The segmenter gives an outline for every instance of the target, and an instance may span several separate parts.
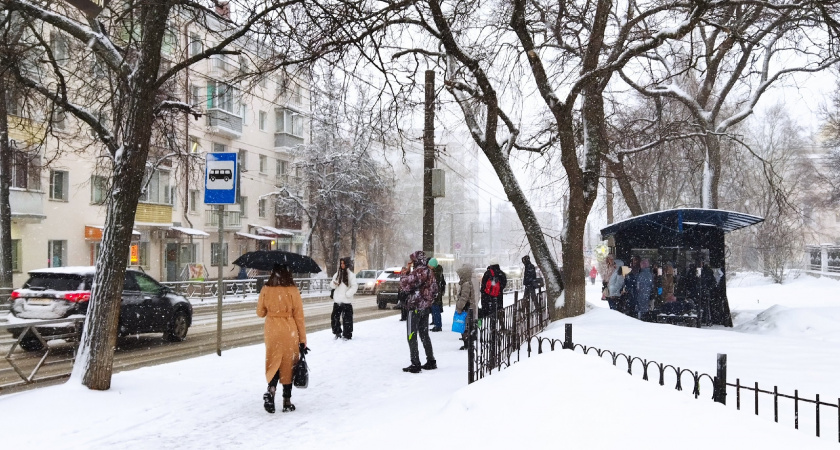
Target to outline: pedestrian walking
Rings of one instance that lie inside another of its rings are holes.
[[[474,289],[472,279],[473,267],[465,264],[455,272],[459,277],[459,289],[456,304],[456,310],[459,314],[471,309],[473,321],[478,318],[478,302],[475,301]],[[469,326],[474,326],[474,324],[469,324],[463,333],[461,339],[463,343],[459,350],[467,350],[469,335]]]
[[[442,299],[444,295],[446,287],[446,281],[444,277],[442,266],[439,265],[436,258],[431,258],[429,261],[429,266],[432,270],[435,276],[435,279],[438,285],[438,290],[431,307],[432,323],[432,327],[430,331],[434,332],[438,332],[442,331],[442,324],[441,315],[443,307]]]
[[[433,272],[429,267],[424,251],[420,250],[411,254],[410,258],[413,266],[411,273],[401,278],[400,288],[408,294],[406,303],[408,308],[407,331],[407,338],[409,346],[411,364],[403,369],[404,372],[418,373],[422,370],[433,370],[437,368],[436,361],[434,357],[432,344],[429,335],[429,311],[437,293],[438,286]],[[422,342],[426,357],[426,363],[421,366],[419,356],[418,339]]]
[[[595,266],[593,265],[589,273],[589,276],[591,280],[591,284],[594,285],[595,283],[596,277],[598,273],[598,272]]]
[[[481,317],[497,317],[503,309],[503,294],[507,281],[506,275],[501,269],[497,259],[492,258],[482,278],[481,285],[481,304],[479,313]]]
[[[358,288],[354,273],[350,269],[350,257],[340,259],[339,267],[331,282],[331,288],[335,290],[333,294],[334,303],[331,318],[332,331],[336,339],[341,338],[345,340],[352,340],[353,326],[353,306],[351,302]]]
[[[537,308],[538,301],[537,299],[536,290],[539,286],[536,271],[536,267],[532,263],[529,255],[524,255],[521,260],[524,266],[523,277],[523,285],[524,289],[523,296],[523,303],[525,307],[526,314],[530,314],[531,308],[531,302]]]
[[[624,276],[622,272],[623,261],[621,259],[612,261],[615,267],[608,281],[606,301],[607,299],[610,309],[622,311],[621,294],[622,289],[624,286]]]
[[[640,269],[636,281],[636,317],[641,320],[645,319],[648,311],[651,309],[651,294],[654,285],[654,281],[650,266],[650,261],[646,258],[640,261],[639,265]]]
[[[259,295],[256,313],[260,317],[265,317],[264,333],[265,347],[265,374],[268,385],[267,391],[263,397],[265,410],[270,413],[275,413],[275,395],[278,382],[282,384],[283,412],[295,411],[295,407],[291,402],[292,376],[293,368],[302,353],[308,352],[306,341],[305,322],[301,295],[294,282],[292,275],[287,266],[275,265],[268,280]]]

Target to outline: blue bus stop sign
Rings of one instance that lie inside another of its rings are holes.
[[[237,162],[238,153],[209,153],[206,155],[205,176],[205,190],[204,203],[210,205],[236,204]]]

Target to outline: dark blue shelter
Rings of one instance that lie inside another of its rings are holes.
[[[627,262],[633,255],[648,259],[662,267],[666,264],[672,264],[678,275],[693,276],[695,269],[707,268],[718,275],[711,297],[710,318],[707,322],[728,326],[732,326],[725,284],[726,263],[725,258],[725,234],[729,232],[762,222],[763,218],[738,212],[708,209],[682,208],[655,212],[634,217],[615,223],[601,230],[602,240],[612,238],[611,249],[617,258]]]

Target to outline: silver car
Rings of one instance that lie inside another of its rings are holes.
[[[356,280],[358,284],[358,292],[364,294],[373,294],[376,284],[376,280],[379,275],[384,271],[382,270],[375,270],[370,269],[359,271],[356,275]]]

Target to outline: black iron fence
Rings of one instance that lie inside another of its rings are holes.
[[[735,404],[738,411],[751,405],[755,415],[769,414],[771,407],[775,423],[780,423],[780,418],[792,421],[795,429],[799,429],[802,422],[812,422],[817,437],[822,437],[826,424],[830,430],[836,425],[835,436],[840,444],[840,398],[834,403],[823,401],[817,393],[813,399],[802,396],[797,388],[792,395],[779,392],[778,386],[774,386],[772,391],[760,388],[758,381],[751,385],[742,384],[738,377],[733,384],[727,380],[727,354],[717,354],[717,373],[712,375],[619,352],[573,343],[572,324],[565,324],[564,340],[536,336],[548,323],[544,295],[539,295],[537,311],[531,310],[523,317],[527,320],[512,320],[507,316],[517,317],[525,307],[518,301],[506,308],[500,318],[472,325],[469,345],[468,366],[470,383],[517,363],[521,358],[556,350],[571,350],[606,358],[616,367],[626,367],[628,375],[641,374],[642,379],[648,381],[654,376],[660,386],[673,385],[675,390],[680,391],[690,387],[692,396],[699,399],[701,392],[711,392],[711,400],[726,405],[728,394],[735,393]],[[824,422],[829,415],[836,416],[836,423],[828,424]],[[780,412],[780,405],[787,400],[789,409]],[[836,414],[826,413],[824,408],[834,409]],[[806,405],[813,405],[813,409],[801,409]]]

